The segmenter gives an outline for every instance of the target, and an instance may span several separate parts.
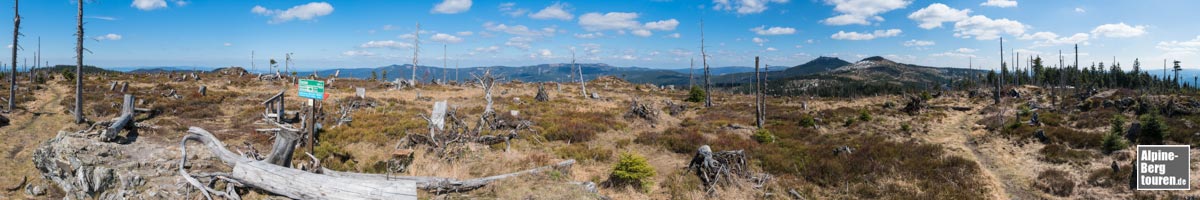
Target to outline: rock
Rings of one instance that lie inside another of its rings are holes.
[[[840,146],[834,149],[834,153],[839,155],[844,153],[847,154],[852,154],[854,150],[854,149],[848,146],[843,146]]]
[[[1016,98],[1020,98],[1021,96],[1021,94],[1017,89],[1013,88],[1015,89],[1010,89],[1009,94],[1011,97]]]
[[[1120,169],[1119,165],[1114,161],[1112,161],[1110,165],[1111,169],[1113,170],[1112,173],[1119,173]]]
[[[30,184],[32,185],[27,185],[25,189],[26,194],[32,196],[40,196],[46,194],[45,187],[41,185],[34,185]]]
[[[591,98],[594,99],[600,99],[601,97],[598,93],[594,92],[591,94]]]
[[[1050,138],[1048,138],[1045,134],[1044,130],[1040,129],[1039,129],[1034,133],[1034,137],[1038,139],[1040,142],[1044,143],[1048,143],[1050,142]]]
[[[1040,125],[1039,116],[1037,112],[1032,112],[1031,121],[1030,119],[1030,124],[1036,126]]]
[[[0,115],[0,127],[2,127],[10,125],[10,120],[6,117],[2,115]]]
[[[1140,136],[1140,132],[1141,126],[1139,122],[1134,122],[1128,127],[1127,132],[1124,136],[1127,140],[1132,142],[1137,140],[1136,139]]]

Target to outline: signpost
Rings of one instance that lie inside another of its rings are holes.
[[[323,100],[324,96],[324,87],[325,83],[319,80],[301,79],[298,86],[298,94],[300,97],[312,99],[317,100]]]
[[[322,100],[328,95],[324,93],[324,82],[319,80],[305,79],[301,79],[298,83],[298,96],[310,99],[310,102]],[[306,125],[309,131],[307,145],[309,145],[309,153],[312,153],[315,148],[316,126],[315,114],[316,110],[316,104],[310,103],[310,111]]]

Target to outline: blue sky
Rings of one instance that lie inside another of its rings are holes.
[[[488,0],[406,1],[286,1],[106,0],[85,4],[86,47],[94,53],[85,54],[85,64],[108,67],[127,66],[250,66],[250,53],[254,50],[259,68],[266,65],[269,58],[282,59],[286,53],[293,52],[294,62],[300,69],[320,69],[340,67],[366,67],[412,63],[415,25],[420,22],[420,64],[441,66],[445,44],[450,66],[526,65],[570,62],[572,48],[579,62],[659,68],[686,68],[693,57],[699,62],[700,22],[703,17],[711,66],[753,66],[753,56],[761,56],[767,65],[790,66],[801,64],[818,56],[835,56],[851,61],[878,54],[901,62],[944,67],[966,67],[970,58],[976,67],[993,68],[999,64],[998,38],[1003,36],[1006,48],[1017,49],[1023,58],[1036,54],[1055,63],[1059,49],[1070,58],[1071,44],[1080,43],[1080,63],[1111,62],[1113,56],[1128,69],[1134,58],[1140,58],[1144,67],[1159,68],[1163,59],[1182,60],[1185,67],[1200,65],[1200,26],[1191,25],[1196,19],[1194,8],[1200,7],[1200,1],[1174,0],[1151,1],[1079,0],[1043,1],[1014,0],[925,1],[897,0],[719,0],[707,1],[655,0],[606,1],[492,1]],[[75,3],[71,0],[22,1],[22,33],[20,58],[32,60],[40,36],[45,60],[53,64],[74,64]],[[1,1],[0,16],[12,16],[12,1]],[[0,27],[11,27],[12,20],[0,20]]]

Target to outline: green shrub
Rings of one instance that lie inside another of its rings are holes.
[[[861,110],[858,118],[859,120],[860,121],[867,122],[872,120],[872,116],[870,114],[867,110]]]
[[[689,97],[685,99],[685,101],[690,102],[704,102],[705,92],[700,86],[692,86],[689,92],[688,96]]]
[[[799,126],[804,127],[815,127],[816,123],[815,119],[813,116],[809,115],[805,114],[807,115],[802,115],[799,121]]]
[[[1107,135],[1103,138],[1102,145],[1102,149],[1105,154],[1108,154],[1114,151],[1124,149],[1128,147],[1128,145],[1122,136],[1116,133],[1105,134]]]
[[[654,183],[649,179],[656,175],[656,171],[647,162],[643,156],[632,153],[622,153],[618,162],[611,174],[609,179],[610,185],[614,186],[631,185],[636,186],[644,192],[649,192],[649,187]]]
[[[753,139],[759,142],[760,143],[772,143],[776,140],[775,135],[771,133],[768,129],[762,128],[764,129],[758,129],[754,135],[753,134]]]
[[[922,91],[921,95],[921,99],[924,101],[929,101],[927,100],[933,99],[932,95],[927,91]]]
[[[74,72],[70,70],[66,69],[63,69],[61,73],[61,74],[65,80],[66,80],[69,82],[73,82],[75,77]]]
[[[848,127],[853,125],[855,122],[855,118],[846,118],[846,119],[843,124],[844,127]]]
[[[1149,114],[1147,115],[1143,115],[1140,120],[1142,125],[1141,126],[1140,137],[1139,135],[1138,142],[1140,144],[1150,145],[1157,144],[1162,144],[1163,140],[1168,133],[1168,127],[1159,116]]]
[[[901,123],[901,131],[906,132],[907,132],[911,131],[911,125],[910,125],[907,123]]]
[[[1121,134],[1121,133],[1125,132],[1124,129],[1123,124],[1125,123],[1124,121],[1124,117],[1120,115],[1114,115],[1113,120],[1112,118],[1110,132],[1117,134]]]

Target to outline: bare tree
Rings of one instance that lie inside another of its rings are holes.
[[[417,23],[416,24],[416,29],[414,32],[414,40],[413,47],[414,51],[411,82],[414,88],[418,85],[419,81],[417,81],[416,76],[417,69],[418,64],[419,46],[419,38],[420,26],[419,22]]]
[[[579,78],[581,86],[582,93],[584,98],[588,98],[588,93],[586,87],[586,82],[583,76],[582,67],[577,65],[576,63],[574,50],[572,50],[572,65],[578,68]]]
[[[82,83],[83,75],[82,71],[83,65],[83,53],[84,49],[83,44],[84,31],[83,22],[83,5],[85,0],[78,0],[77,30],[76,34],[77,38],[76,57],[77,61],[75,77],[76,84],[75,87],[75,105],[74,109],[75,121],[77,123],[82,123],[84,122],[82,106],[83,103],[82,98]]]
[[[689,72],[689,85],[688,87],[689,89],[694,86],[694,57],[690,59]]]
[[[7,108],[8,112],[12,112],[14,108],[16,99],[15,96],[17,85],[16,86],[17,68],[17,50],[19,45],[18,40],[20,34],[19,30],[21,19],[19,13],[19,0],[14,0],[14,22],[12,50],[12,55],[11,59],[12,67],[10,81],[10,93]]]
[[[701,19],[700,27],[701,31],[701,47],[700,45],[702,56],[703,73],[704,78],[705,96],[705,107],[712,107],[711,93],[712,94],[710,82],[710,71],[709,66],[707,63],[707,55],[705,49],[704,43],[705,39],[704,38],[703,19]]]
[[[755,58],[755,80],[753,81],[754,85],[755,94],[756,120],[756,127],[761,129],[763,125],[762,117],[763,113],[762,104],[761,105],[762,99],[762,95],[761,97],[762,89],[761,76],[759,68],[759,58],[757,55]]]

